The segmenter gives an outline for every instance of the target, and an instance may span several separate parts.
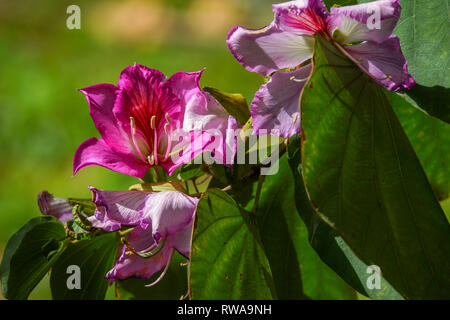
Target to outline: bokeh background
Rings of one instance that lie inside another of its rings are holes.
[[[72,157],[78,145],[89,137],[98,136],[90,117],[86,99],[76,89],[99,83],[117,83],[121,70],[135,62],[158,69],[169,76],[179,71],[191,72],[206,68],[201,84],[218,88],[230,92],[242,92],[249,102],[262,82],[262,77],[248,72],[237,63],[227,49],[225,40],[229,29],[238,24],[254,28],[265,26],[272,20],[271,1],[265,0],[88,0],[67,1],[58,0],[0,0],[0,257],[10,236],[31,218],[41,215],[36,203],[36,195],[44,189],[60,197],[90,197],[89,184],[103,189],[118,190],[126,188],[136,180],[98,167],[88,167],[72,178]],[[67,6],[75,4],[81,8],[81,30],[68,30],[66,26]],[[51,299],[48,277],[32,292],[31,299]]]

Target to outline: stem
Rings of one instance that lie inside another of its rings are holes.
[[[256,214],[257,208],[258,210],[259,201],[261,194],[262,188],[265,178],[266,177],[262,175],[259,177],[258,184],[255,199],[255,201],[252,210],[253,214]]]

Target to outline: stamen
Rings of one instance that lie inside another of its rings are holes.
[[[130,117],[130,122],[132,138],[133,143],[136,150],[141,160],[145,162],[145,158],[142,153],[136,139],[136,128],[135,121],[133,117]]]
[[[151,287],[157,284],[165,275],[167,271],[171,261],[173,254],[174,250],[175,249],[171,248],[169,254],[169,258],[163,272],[161,274],[153,283],[146,285],[146,287]]]
[[[298,121],[299,117],[299,116],[298,112],[297,114],[295,114],[293,121],[294,124]]]
[[[168,113],[166,113],[165,116],[167,123],[170,124],[171,122],[171,121],[170,117]]]
[[[149,164],[153,166],[155,163],[154,159],[154,155],[150,155],[147,157],[147,161],[148,159]]]
[[[139,251],[139,252],[133,249],[131,246],[127,245],[127,248],[132,252],[127,252],[127,255],[134,255],[132,254],[139,256],[140,258],[147,259],[151,258],[155,256],[160,253],[162,249],[163,249],[166,242],[166,238],[162,238],[160,242],[156,247],[154,246],[150,247],[152,248],[152,251],[147,252],[143,251]]]

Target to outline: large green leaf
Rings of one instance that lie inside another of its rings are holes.
[[[402,7],[401,18],[394,32],[400,39],[402,50],[408,62],[408,68],[414,78],[419,84],[431,87],[436,85],[440,85],[446,87],[450,87],[450,79],[448,70],[449,64],[449,56],[450,40],[448,30],[450,15],[448,0],[401,0],[400,4]]]
[[[431,87],[426,87],[417,85],[405,93],[401,94],[409,103],[419,108],[423,111],[430,115],[435,117],[447,123],[450,123],[450,89],[439,86]]]
[[[433,117],[430,117],[412,105],[400,95],[390,92],[387,96],[409,139],[416,153],[419,158],[436,195],[440,201],[449,198],[450,186],[450,125]]]
[[[42,216],[31,220],[10,238],[6,247],[0,268],[3,295],[8,299],[21,300],[27,299],[30,293],[45,275],[64,249],[64,244],[65,232],[62,224],[55,218],[48,216]]]
[[[336,273],[323,263],[311,247],[308,240],[308,231],[297,212],[294,200],[294,180],[285,155],[280,161],[278,174],[266,177],[262,188],[258,211],[258,223],[265,251],[269,261],[277,293],[278,299],[301,299],[307,297],[314,299],[355,299],[355,293]]]
[[[406,298],[448,298],[450,291],[450,258],[450,230],[449,225],[412,148],[382,89],[378,86],[352,62],[328,42],[319,37],[316,42],[313,73],[302,94],[302,127],[303,133],[302,164],[306,187],[314,208],[328,224],[335,228],[364,263],[379,265],[386,279]]]
[[[60,257],[53,267],[51,275],[50,282],[53,299],[60,300],[100,300],[104,299],[108,285],[108,281],[105,277],[106,273],[112,268],[117,246],[117,239],[114,233],[99,236],[91,240],[83,240],[70,245]],[[69,266],[78,266],[80,270],[81,286],[80,290],[76,288],[70,289],[67,284],[68,278],[76,274],[68,271]]]
[[[262,247],[255,220],[251,213],[241,210],[232,198],[222,191],[213,189],[200,201],[197,210],[192,244],[190,272],[190,291],[192,299],[269,299],[276,298],[273,294],[273,283],[270,268]]]
[[[401,295],[381,276],[380,288],[375,288],[369,289],[366,285],[369,275],[367,272],[368,266],[359,259],[341,237],[327,224],[319,217],[312,207],[307,195],[304,184],[303,177],[301,173],[301,147],[299,137],[296,136],[291,139],[288,152],[289,160],[294,177],[295,183],[295,204],[309,235],[308,239],[311,245],[323,261],[351,286],[362,294],[374,299],[391,300],[402,299]],[[299,233],[303,234],[301,230]]]

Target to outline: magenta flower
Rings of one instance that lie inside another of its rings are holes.
[[[117,260],[113,269],[105,276],[112,281],[126,279],[130,277],[149,279],[157,272],[165,268],[159,278],[148,286],[154,285],[161,280],[166,272],[175,249],[189,260],[190,254],[191,238],[193,221],[199,199],[187,196],[183,193],[176,191],[146,192],[138,191],[101,191],[91,187],[97,209],[94,217],[89,218],[94,227],[101,228],[110,231],[116,230],[123,226],[135,226],[126,239],[128,243],[122,247],[121,254]]]
[[[389,90],[396,91],[413,87],[415,82],[407,70],[406,61],[401,51],[399,40],[392,32],[400,16],[401,8],[398,0],[383,0],[359,5],[331,8],[330,14],[321,0],[298,0],[273,5],[274,21],[268,26],[259,30],[250,30],[237,26],[230,31],[227,42],[232,55],[248,70],[268,76],[277,71],[287,68],[295,70],[285,73],[275,73],[269,82],[261,87],[252,103],[251,108],[255,129],[279,130],[280,136],[287,137],[300,132],[300,123],[299,100],[301,91],[311,71],[311,65],[301,67],[313,54],[314,35],[318,34],[331,41],[379,84]],[[379,13],[379,24],[372,20],[372,13]]]
[[[163,167],[170,174],[179,166],[190,161],[202,152],[209,141],[201,138],[195,143],[191,143],[194,138],[201,137],[201,132],[191,132],[179,142],[181,130],[193,121],[192,117],[197,115],[196,121],[204,121],[204,116],[228,123],[228,117],[222,119],[216,115],[209,115],[208,110],[215,107],[210,105],[217,102],[206,97],[204,92],[199,88],[199,81],[202,72],[187,73],[181,72],[174,75],[169,79],[159,71],[137,64],[126,68],[122,73],[117,86],[109,84],[99,84],[79,90],[84,93],[89,103],[91,116],[97,129],[101,133],[102,139],[91,138],[81,144],[75,153],[73,167],[74,174],[84,167],[91,165],[99,165],[118,172],[142,178],[151,166],[157,165]],[[203,110],[200,115],[195,110]]]

